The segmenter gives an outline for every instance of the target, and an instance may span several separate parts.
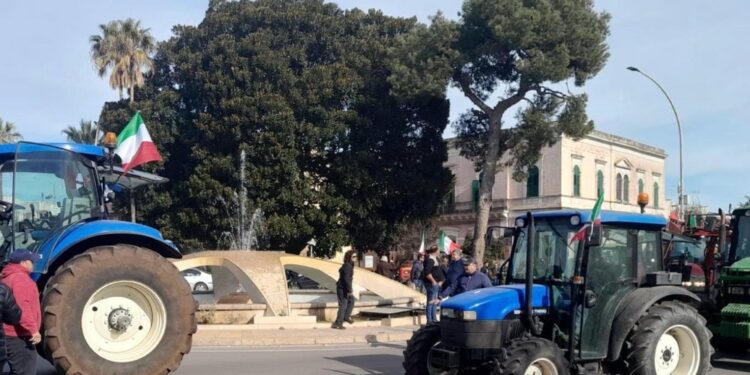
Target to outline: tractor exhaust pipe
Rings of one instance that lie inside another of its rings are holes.
[[[540,334],[533,316],[533,305],[532,307],[533,295],[532,293],[533,289],[533,257],[535,234],[535,225],[533,216],[531,212],[527,212],[527,225],[528,229],[526,262],[526,275],[524,313],[524,320],[529,330],[533,335],[537,336]]]

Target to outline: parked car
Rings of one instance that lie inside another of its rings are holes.
[[[321,286],[315,281],[305,276],[293,271],[286,270],[286,275],[288,287],[290,289],[305,289],[309,290],[316,289],[321,289]]]
[[[213,291],[213,282],[212,275],[199,269],[192,268],[182,271],[183,276],[189,284],[194,293],[207,293]]]

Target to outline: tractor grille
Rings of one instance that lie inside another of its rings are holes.
[[[441,328],[441,341],[447,345],[464,349],[491,349],[500,348],[502,344],[513,338],[521,336],[524,329],[522,323],[516,319],[512,320],[466,321],[455,319],[451,319],[443,317],[440,322]]]

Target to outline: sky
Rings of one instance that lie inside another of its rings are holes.
[[[745,195],[750,195],[750,128],[746,123],[750,104],[747,93],[750,82],[750,51],[745,40],[750,31],[746,17],[750,12],[750,2],[742,0],[711,2],[696,0],[597,0],[596,8],[611,14],[609,49],[611,55],[605,68],[585,86],[574,90],[589,95],[588,112],[597,129],[663,148],[669,156],[666,163],[666,195],[675,201],[679,174],[678,141],[676,121],[667,101],[655,85],[638,74],[625,70],[627,66],[636,66],[656,79],[669,93],[678,111],[683,131],[683,164],[686,193],[713,210],[743,201]],[[107,79],[98,77],[89,59],[89,36],[98,32],[98,24],[129,17],[138,18],[157,40],[169,39],[174,24],[197,25],[204,15],[209,0],[171,0],[149,1],[80,0],[73,2],[27,0],[0,2],[0,118],[14,123],[28,141],[63,141],[62,129],[83,119],[96,120],[105,101],[117,100],[117,93],[109,88]],[[335,0],[342,8],[378,8],[387,14],[397,16],[417,16],[420,21],[429,23],[429,17],[441,10],[448,18],[456,18],[463,2],[456,0]],[[449,89],[452,120],[472,105],[457,90]]]

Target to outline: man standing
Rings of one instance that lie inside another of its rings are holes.
[[[412,281],[416,290],[422,293],[424,288],[424,283],[423,279],[424,275],[424,254],[419,253],[416,260],[413,262],[411,272],[410,278]]]
[[[464,265],[462,259],[462,250],[457,248],[452,251],[450,255],[450,260],[446,274],[446,281],[443,285],[442,290],[443,290],[457,281],[459,277],[464,274]]]
[[[7,324],[18,324],[21,317],[21,311],[15,300],[12,291],[4,284],[0,283],[0,322]],[[6,342],[4,332],[0,330],[0,370],[4,367],[7,360],[6,351]]]
[[[6,345],[11,374],[30,375],[36,374],[36,359],[37,355],[35,345],[41,342],[41,336],[39,331],[41,326],[41,312],[39,298],[39,293],[36,283],[31,279],[30,274],[34,268],[34,264],[40,259],[39,255],[24,249],[19,249],[12,252],[9,257],[9,264],[4,267],[0,276],[2,280],[11,290],[19,306],[22,313],[20,321],[16,324],[4,324],[4,332],[7,337]]]
[[[354,250],[349,250],[344,255],[344,261],[339,270],[339,278],[337,282],[337,288],[338,309],[336,321],[332,324],[331,328],[338,329],[346,329],[343,325],[344,321],[350,324],[354,323],[351,316],[355,300],[353,293],[353,280],[354,266],[357,261],[357,255]]]
[[[437,254],[438,249],[437,246],[433,246],[427,250],[427,257],[424,268],[424,279],[427,297],[427,303],[426,312],[427,324],[432,323],[437,321],[437,305],[440,288],[445,280],[445,276],[438,263]]]
[[[491,281],[487,275],[482,272],[478,272],[478,265],[475,259],[471,258],[463,260],[464,268],[464,274],[453,283],[447,286],[440,295],[443,298],[456,295],[472,290],[491,287],[492,285]]]
[[[395,264],[391,263],[388,256],[382,255],[376,267],[376,273],[393,280],[395,277],[394,273],[396,269]]]

